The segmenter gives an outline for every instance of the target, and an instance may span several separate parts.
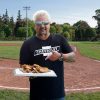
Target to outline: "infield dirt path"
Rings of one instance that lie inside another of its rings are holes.
[[[65,89],[73,89],[88,88],[92,88],[99,87],[98,89],[92,89],[94,90],[98,90],[100,91],[100,61],[97,61],[80,55],[79,51],[77,49],[76,54],[76,61],[71,63],[65,62],[64,65],[65,68],[64,73],[65,85]],[[15,68],[19,67],[19,65],[18,60],[2,59],[0,59],[0,87],[3,88],[4,86],[8,87],[25,88],[29,88],[29,84],[28,77],[20,77],[14,76],[13,71]]]

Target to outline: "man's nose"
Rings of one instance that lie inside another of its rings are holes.
[[[44,27],[46,25],[42,24],[41,23],[41,27]]]

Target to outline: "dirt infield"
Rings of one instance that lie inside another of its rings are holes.
[[[77,49],[76,56],[76,61],[71,63],[65,62],[64,65],[65,69],[64,71],[65,87],[65,91],[73,91],[78,90],[78,91],[82,90],[87,91],[98,91],[96,90],[100,91],[100,61],[97,61],[80,55],[80,54]],[[14,76],[13,70],[15,70],[13,69],[19,67],[18,60],[1,59],[0,60],[0,86],[1,88],[8,87],[20,88],[25,89],[29,88],[29,84],[28,77],[18,77]]]
[[[20,44],[18,43],[0,43],[0,46],[20,46]]]

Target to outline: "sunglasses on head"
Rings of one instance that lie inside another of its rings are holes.
[[[47,21],[36,21],[35,24],[40,26],[43,25],[48,25],[50,23]]]

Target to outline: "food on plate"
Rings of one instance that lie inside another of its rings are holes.
[[[32,66],[25,64],[23,65],[22,66],[23,70],[28,73],[32,71]]]
[[[48,72],[50,70],[46,67],[43,67],[39,65],[35,64],[33,66],[35,67],[37,71],[41,73]]]
[[[27,73],[31,72],[36,73],[44,73],[49,71],[50,70],[46,67],[43,67],[37,64],[34,64],[33,66],[25,64],[23,66],[22,64],[23,71],[27,72]]]

